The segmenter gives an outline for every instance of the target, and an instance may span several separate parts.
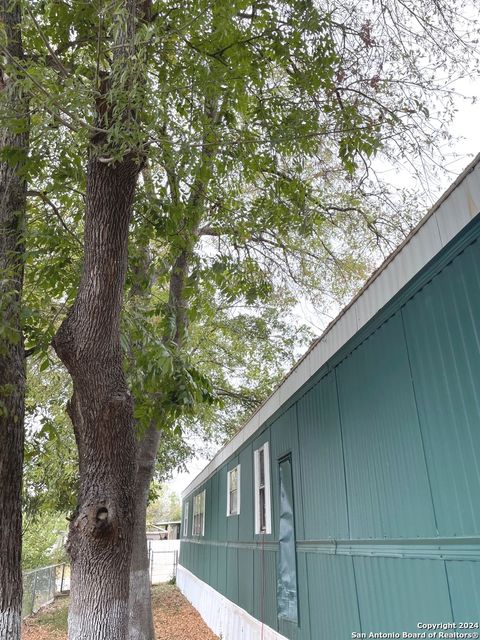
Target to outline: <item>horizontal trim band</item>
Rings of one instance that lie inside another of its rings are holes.
[[[392,540],[381,539],[369,540],[322,540],[296,541],[297,553],[310,553],[334,555],[407,558],[445,560],[461,560],[480,561],[480,538],[475,537],[455,538],[404,539]],[[189,543],[220,547],[257,550],[262,548],[266,551],[275,552],[278,548],[278,542],[264,542],[224,541],[214,541],[197,538],[182,539],[181,543]]]

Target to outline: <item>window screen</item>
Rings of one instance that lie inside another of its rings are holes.
[[[184,506],[184,513],[183,532],[183,536],[186,537],[188,536],[188,522],[189,502],[186,502]]]
[[[254,452],[255,488],[255,534],[271,534],[271,516],[270,493],[270,477],[269,454],[269,446],[266,442],[262,447]]]
[[[193,518],[192,533],[193,535],[202,536],[204,535],[204,527],[205,505],[205,490],[193,497]]]
[[[228,472],[227,489],[227,516],[234,515],[238,515],[240,512],[240,465],[237,465],[235,468]]]

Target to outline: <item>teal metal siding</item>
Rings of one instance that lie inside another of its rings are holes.
[[[480,622],[480,562],[456,561],[450,561],[445,563],[450,590],[454,619],[457,622]]]
[[[253,614],[255,618],[264,622],[274,629],[278,628],[277,610],[276,601],[276,586],[277,574],[276,565],[277,561],[275,551],[267,550],[262,550],[260,546],[255,550],[254,557],[254,607]]]
[[[227,489],[227,466],[225,465],[219,470],[218,474],[217,497],[217,502],[216,504],[217,508],[218,540],[225,541],[227,538],[227,526],[226,509],[227,499],[226,495]]]
[[[312,553],[306,554],[308,577],[307,595],[310,615],[310,639],[315,640],[326,640],[350,638],[353,631],[360,631],[357,597],[352,559],[345,556],[336,556]]]
[[[480,617],[480,371],[480,261],[480,218],[475,229],[468,228],[469,247],[450,245],[438,258],[439,269],[430,264],[428,279],[424,273],[386,307],[331,362],[246,443],[205,483],[207,493],[206,536],[190,540],[193,515],[191,495],[189,501],[189,538],[181,544],[181,564],[254,616],[292,640],[337,640],[350,637],[353,631],[415,631],[417,622],[477,621]],[[277,617],[278,513],[278,460],[289,452],[292,457],[297,550],[299,618],[298,626]],[[254,535],[253,451],[269,441],[273,534],[264,536]],[[241,515],[227,518],[227,470],[241,463]]]
[[[238,549],[234,547],[227,548],[227,583],[226,594],[227,598],[234,602],[238,602],[239,598],[238,579],[239,568],[238,561]]]
[[[239,540],[244,541],[252,541],[254,537],[254,519],[252,515],[254,511],[253,482],[252,483],[253,473],[253,449],[251,445],[247,445],[239,454],[239,462],[241,466],[240,484],[241,490],[241,499],[239,521]]]
[[[405,632],[418,632],[417,622],[453,622],[444,562],[436,560],[403,559],[399,558],[376,558],[356,557],[354,561],[361,624],[364,631]]]
[[[480,531],[480,511],[479,506],[480,482],[480,241],[470,246],[408,303],[403,312],[418,406],[425,446],[439,531],[440,536],[458,536],[471,535]]]
[[[217,590],[223,595],[227,596],[227,547],[223,545],[217,546]],[[198,551],[201,553],[201,550]]]
[[[304,539],[311,540],[334,538],[348,538],[348,525],[342,444],[338,406],[335,373],[331,373],[298,400],[298,425],[299,447],[301,462],[301,490],[304,513]]]
[[[210,580],[209,584],[215,589],[220,591],[218,580],[218,547],[215,545],[208,545],[210,548]]]
[[[220,511],[218,508],[219,495],[218,493],[219,475],[215,474],[210,480],[211,481],[210,488],[211,497],[212,513],[209,515],[211,524],[210,537],[213,540],[219,540],[219,523],[221,516]]]
[[[238,602],[241,607],[252,614],[254,610],[254,554],[254,550],[250,548],[240,548],[238,551],[238,564],[239,568],[238,575],[238,589],[239,593]]]
[[[279,476],[278,461],[287,454],[292,454],[292,466],[295,512],[296,537],[298,541],[304,539],[304,533],[302,499],[302,485],[300,473],[300,464],[298,440],[296,407],[294,405],[271,425],[271,467],[273,514],[279,514]],[[277,517],[272,520],[272,528],[276,541],[279,534],[279,521]]]
[[[396,314],[341,363],[337,370],[338,389],[345,455],[350,531],[350,538],[372,538],[429,537],[437,535],[414,396],[400,314]]]

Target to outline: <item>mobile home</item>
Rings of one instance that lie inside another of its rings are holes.
[[[479,637],[480,598],[480,155],[463,173],[405,241],[375,273],[350,305],[338,316],[264,404],[184,492],[178,585],[222,640],[258,639],[335,640],[369,637]],[[473,635],[437,635],[446,631]]]

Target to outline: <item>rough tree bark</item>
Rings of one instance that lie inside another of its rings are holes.
[[[8,122],[0,130],[0,151],[11,150],[18,154],[17,165],[0,160],[0,320],[2,327],[0,334],[0,640],[20,640],[22,595],[21,554],[21,525],[22,521],[21,500],[24,432],[25,357],[21,324],[21,296],[23,284],[23,242],[26,202],[26,184],[19,170],[28,151],[28,102],[15,80],[9,80],[6,73],[0,68],[0,89],[3,93],[2,100],[3,114],[16,120],[16,128],[9,127]],[[21,34],[21,15],[19,3],[3,0],[0,4],[0,18],[5,30],[6,42],[5,61],[7,65],[15,60],[20,61],[23,57]]]
[[[146,514],[150,484],[154,474],[156,456],[161,436],[161,432],[156,425],[151,425],[141,439],[138,447],[137,464],[137,473],[135,487],[135,519],[133,539],[133,546],[130,570],[129,623],[128,640],[155,640],[155,635],[152,611],[148,548],[146,536]]]
[[[83,273],[74,305],[54,338],[54,348],[72,376],[74,394],[67,408],[74,427],[79,455],[80,481],[78,508],[71,523],[68,544],[72,573],[69,618],[69,640],[123,640],[126,636],[128,613],[128,581],[132,541],[136,446],[133,421],[132,400],[126,384],[120,340],[120,321],[127,261],[127,245],[133,198],[138,172],[138,165],[133,158],[126,158],[113,166],[102,162],[93,154],[88,166]]]
[[[69,612],[69,640],[125,640],[128,629],[129,572],[133,537],[136,452],[132,402],[123,369],[123,357],[120,341],[120,317],[122,308],[128,255],[127,248],[134,193],[140,168],[140,157],[127,151],[121,160],[101,156],[106,137],[101,133],[94,136],[87,172],[83,270],[75,302],[53,340],[53,346],[73,379],[73,395],[67,409],[73,424],[79,455],[80,484],[77,510],[71,522],[67,548],[71,559],[71,600]],[[105,92],[114,85],[116,90],[131,91],[129,75],[124,73],[132,53],[138,7],[134,0],[124,0],[124,24],[118,31],[113,69],[105,84]],[[123,128],[130,126],[135,115],[126,107],[124,113],[116,113],[111,100],[98,99],[97,104],[99,128],[121,123]]]

